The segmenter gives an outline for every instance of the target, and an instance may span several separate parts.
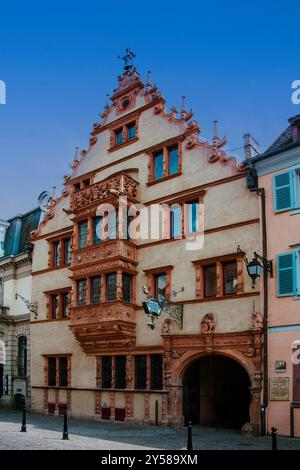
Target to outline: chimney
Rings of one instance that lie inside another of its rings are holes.
[[[259,153],[260,147],[258,143],[252,136],[250,133],[246,133],[243,137],[244,149],[244,155],[246,160],[256,157]]]
[[[291,126],[292,133],[292,137],[293,143],[300,141],[300,114],[293,117],[292,117],[288,120]]]

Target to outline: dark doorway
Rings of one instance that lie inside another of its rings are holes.
[[[249,421],[249,408],[251,399],[250,390],[250,379],[245,369],[236,361],[225,356],[213,355],[209,355],[194,361],[187,369],[183,378],[183,412],[186,422],[191,420],[193,424],[210,425],[231,428],[241,428],[242,425]]]

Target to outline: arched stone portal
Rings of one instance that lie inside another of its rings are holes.
[[[182,382],[183,388],[183,415],[186,421],[191,420],[193,424],[212,425],[234,428],[241,428],[243,424],[250,421],[251,383],[249,376],[244,367],[240,365],[237,361],[225,356],[209,354],[194,361],[188,366],[184,374]]]

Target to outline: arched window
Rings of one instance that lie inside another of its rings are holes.
[[[17,362],[18,376],[23,377],[27,375],[27,340],[26,336],[20,336],[18,339],[18,351]]]

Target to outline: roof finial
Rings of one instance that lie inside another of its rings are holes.
[[[181,116],[184,120],[187,114],[186,109],[186,96],[182,96],[181,99]]]
[[[152,85],[151,84],[152,75],[150,70],[148,70],[147,75],[147,79],[146,85],[145,87],[147,92],[150,88],[151,90]]]
[[[119,56],[117,57],[120,59],[124,61],[124,69],[125,71],[129,71],[133,69],[133,66],[132,59],[137,56],[132,52],[130,48],[126,48],[126,53],[123,57]]]
[[[79,147],[76,146],[75,149],[73,161],[78,161],[78,157]]]
[[[104,110],[108,110],[109,108],[109,94],[107,93],[106,95],[104,108],[106,109]]]
[[[51,199],[54,200],[56,199],[56,186],[53,186],[52,189]]]
[[[218,124],[219,124],[217,120],[214,120],[213,123],[213,143],[217,143],[219,141],[218,128]]]

